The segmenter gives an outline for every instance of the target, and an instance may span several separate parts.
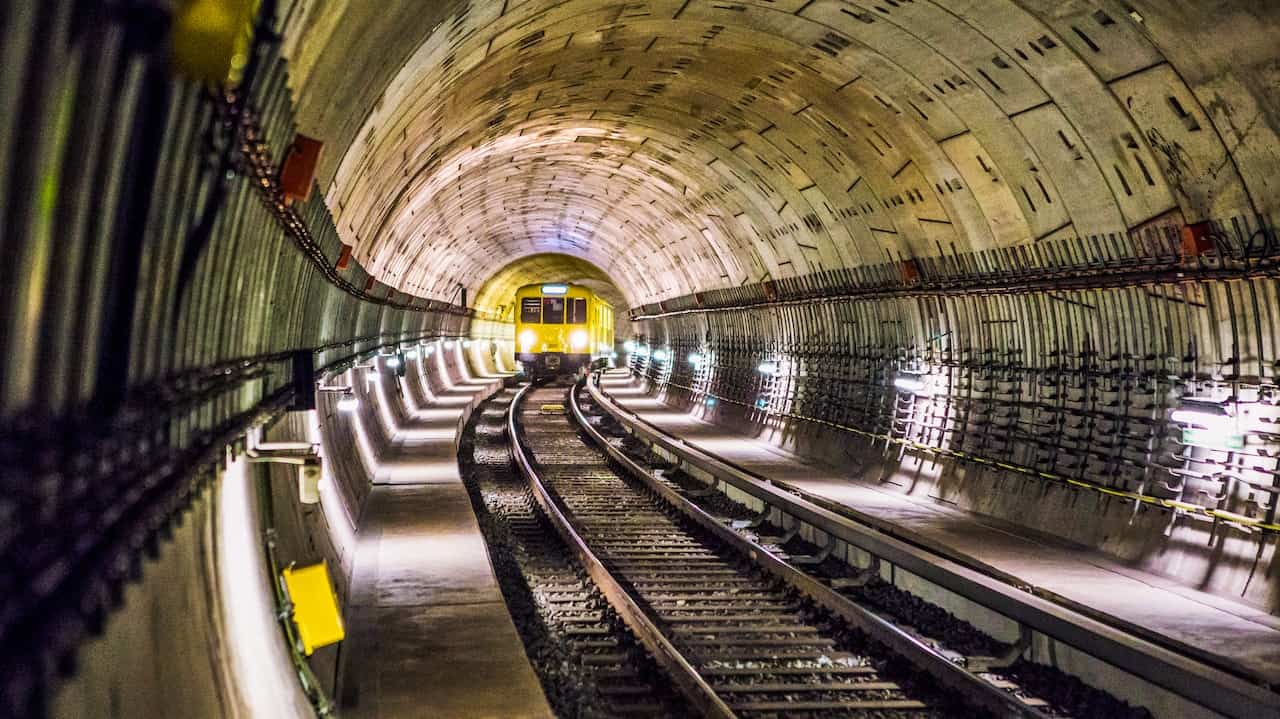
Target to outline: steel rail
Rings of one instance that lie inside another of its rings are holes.
[[[570,403],[575,419],[585,433],[616,462],[666,502],[753,562],[858,628],[923,670],[942,685],[956,692],[974,705],[1001,717],[1010,716],[1043,719],[1047,715],[957,664],[924,642],[796,568],[757,542],[739,534],[672,488],[657,481],[649,471],[608,441],[601,432],[588,422],[577,400],[576,393],[571,393]]]
[[[654,657],[655,661],[667,671],[690,703],[709,719],[733,719],[737,716],[662,632],[654,621],[641,607],[580,537],[554,497],[538,476],[520,440],[517,412],[526,392],[535,385],[529,384],[519,390],[509,405],[507,428],[512,457],[551,522],[614,609]]]
[[[631,412],[620,407],[591,381],[586,386],[593,400],[618,422],[687,463],[793,517],[933,583],[1181,697],[1229,717],[1249,718],[1280,716],[1280,695],[1234,671],[1188,656],[1195,648],[1174,650],[1010,584],[985,572],[889,533],[887,529],[848,515],[848,508],[837,511],[801,489],[753,474],[658,428]]]

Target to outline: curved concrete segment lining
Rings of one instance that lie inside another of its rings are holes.
[[[456,2],[413,16],[393,1],[382,20],[351,3],[309,9],[297,26],[316,31],[315,43],[350,52],[317,58],[298,43],[302,127],[330,139],[324,186],[344,238],[376,276],[407,291],[443,298],[460,278],[474,289],[496,259],[558,251],[588,259],[611,275],[634,305],[708,289],[911,257],[982,250],[1060,237],[1127,231],[1155,220],[1172,223],[1274,210],[1275,136],[1274,52],[1255,43],[1278,29],[1277,10],[1250,2],[1068,4],[1023,0],[964,3],[720,2],[668,0],[612,5],[583,0],[519,3]],[[362,31],[390,42],[354,48],[352,37]],[[343,102],[319,101],[310,91],[323,86]],[[338,118],[330,107],[356,108]]]

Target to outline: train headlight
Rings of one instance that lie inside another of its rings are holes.
[[[575,350],[580,350],[585,349],[588,343],[588,338],[586,330],[574,330],[570,335],[570,341],[571,347]]]
[[[520,341],[521,351],[526,352],[530,351],[533,347],[537,340],[537,334],[532,330],[526,329],[520,333]]]

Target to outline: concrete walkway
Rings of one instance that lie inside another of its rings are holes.
[[[379,419],[388,430],[359,526],[339,696],[342,717],[364,719],[553,717],[506,607],[491,566],[487,548],[460,477],[456,457],[459,434],[474,407],[501,387],[501,378],[471,379],[448,361],[411,360],[402,389],[395,387],[391,372],[381,371],[377,396],[386,406]],[[412,401],[430,397],[431,404]]]

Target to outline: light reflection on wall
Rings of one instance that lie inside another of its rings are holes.
[[[224,616],[225,648],[229,655],[232,673],[231,684],[256,717],[309,717],[315,714],[302,693],[288,653],[285,637],[275,617],[274,595],[263,551],[263,534],[252,476],[244,459],[239,458],[228,463],[219,485],[216,531],[218,591]]]

